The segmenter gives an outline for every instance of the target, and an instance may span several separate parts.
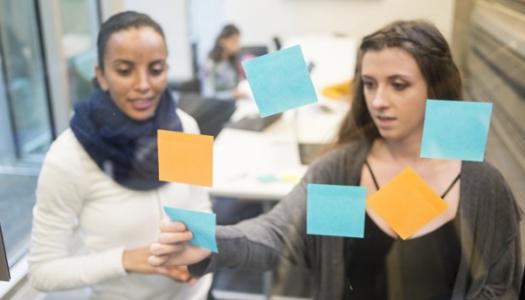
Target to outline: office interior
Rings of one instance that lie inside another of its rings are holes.
[[[465,99],[491,101],[494,106],[486,154],[486,159],[499,169],[507,181],[520,207],[525,207],[525,81],[525,1],[517,0],[206,0],[0,0],[0,219],[11,277],[9,281],[0,283],[0,299],[87,299],[89,291],[82,289],[45,293],[32,288],[27,279],[27,262],[36,184],[44,157],[54,139],[68,127],[74,105],[85,100],[93,90],[94,66],[97,62],[96,37],[101,23],[115,13],[131,10],[147,13],[161,24],[165,32],[169,55],[169,88],[185,103],[181,106],[203,126],[215,113],[199,112],[195,105],[201,98],[199,88],[199,70],[204,63],[218,32],[224,24],[233,23],[241,29],[241,46],[254,49],[265,48],[269,52],[297,44],[302,45],[306,60],[312,64],[312,79],[320,96],[324,87],[352,79],[356,48],[362,36],[392,21],[400,19],[424,19],[433,22],[451,45],[453,55],[463,77]],[[216,288],[216,299],[310,299],[303,287],[285,285],[287,271],[244,275],[229,274],[231,280]],[[247,184],[238,197],[261,203],[263,211],[269,209],[297,180],[307,164],[294,164],[280,170],[286,182],[275,187],[277,194],[267,195],[264,187],[256,197],[253,193],[258,187]],[[303,140],[303,146],[311,141],[297,128],[280,128],[272,125],[266,129],[284,141],[295,145]],[[237,151],[252,151],[257,142],[252,134],[231,137],[217,132],[211,132],[224,142],[217,151],[228,151],[242,141],[253,146]],[[311,139],[328,143],[342,115],[335,113],[322,115],[326,129]],[[282,118],[294,123],[320,121],[306,109]],[[280,149],[280,143],[267,151],[280,156],[299,157],[299,147]],[[337,112],[343,100],[327,100],[324,109]],[[228,194],[230,187],[226,182],[216,190],[217,195]],[[230,115],[236,116],[233,108],[228,107]],[[240,159],[241,164],[257,163]],[[228,170],[228,166],[218,165],[219,169]],[[522,223],[522,242],[525,237]],[[291,159],[283,159],[284,166]]]

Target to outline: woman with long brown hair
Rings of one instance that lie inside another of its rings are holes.
[[[353,105],[340,130],[335,149],[326,154],[312,165],[300,183],[269,214],[234,225],[217,228],[218,254],[186,244],[192,235],[180,222],[161,225],[161,242],[152,244],[151,249],[154,254],[149,261],[154,265],[169,265],[192,264],[189,269],[196,275],[227,267],[248,267],[264,270],[273,268],[281,258],[310,268],[315,284],[315,299],[517,299],[521,274],[521,260],[519,224],[521,216],[512,194],[500,173],[487,162],[470,162],[419,158],[426,99],[462,100],[460,75],[445,39],[433,25],[424,21],[397,21],[363,38],[359,48],[354,80]],[[306,192],[308,183],[359,186],[365,186],[369,197],[391,180],[409,165],[447,204],[447,209],[422,227],[406,240],[400,239],[387,222],[372,209],[366,208],[365,235],[363,239],[306,235]]]

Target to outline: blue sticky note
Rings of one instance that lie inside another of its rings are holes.
[[[317,96],[308,71],[300,46],[294,46],[243,62],[243,67],[253,94],[261,116],[264,117],[285,111],[289,109],[296,108],[300,106],[317,102]]]
[[[438,100],[433,100],[429,99],[426,104],[426,108],[421,149],[420,156],[426,158],[475,161],[483,161],[488,135],[493,103],[481,102]]]
[[[169,207],[163,207],[170,220],[184,223],[189,230],[193,233],[193,238],[190,243],[197,246],[208,249],[214,252],[218,252],[218,250],[215,236],[216,222],[216,215],[212,213],[177,209]]]
[[[364,187],[314,184],[308,184],[307,189],[307,234],[363,238],[364,234],[365,211],[366,205],[366,190]]]

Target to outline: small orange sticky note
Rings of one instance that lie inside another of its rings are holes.
[[[447,205],[430,187],[422,178],[420,178],[412,168],[408,167],[377,192],[367,199],[367,205],[382,217],[402,239],[406,239],[413,235],[414,233],[446,209]]]
[[[159,180],[163,181],[184,183],[207,186],[212,186],[212,169],[213,147],[213,137],[205,135],[191,134],[173,131],[163,130],[157,130],[159,170]]]

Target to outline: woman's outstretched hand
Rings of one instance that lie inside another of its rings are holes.
[[[186,226],[180,222],[171,222],[167,223],[163,223],[160,227],[160,233],[158,242],[154,243],[150,246],[150,250],[153,255],[148,258],[148,262],[154,267],[159,267],[182,266],[194,264],[199,262],[205,259],[212,254],[209,250],[192,245],[188,243],[192,238],[192,233],[186,229]]]

